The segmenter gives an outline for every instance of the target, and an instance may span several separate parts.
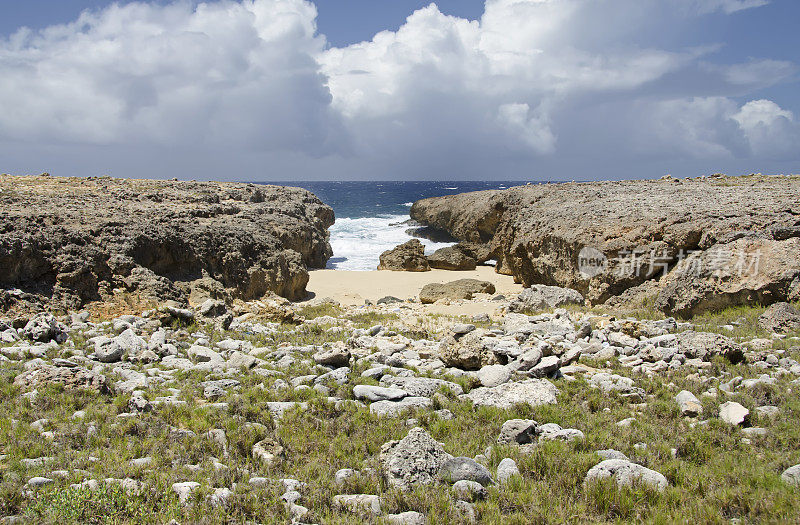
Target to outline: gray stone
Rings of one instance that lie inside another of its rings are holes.
[[[427,408],[432,406],[431,398],[414,396],[409,396],[397,401],[382,400],[371,403],[369,407],[370,413],[379,417],[397,417],[405,411],[420,408]]]
[[[515,461],[510,458],[503,458],[498,465],[496,474],[498,482],[502,484],[510,480],[514,476],[519,476],[520,472]]]
[[[626,486],[630,486],[637,482],[642,483],[656,490],[661,491],[665,490],[668,485],[668,480],[661,474],[655,471],[623,459],[609,459],[603,461],[589,470],[584,481],[588,483],[597,480],[612,478],[619,485]]]
[[[174,483],[171,488],[176,494],[181,504],[187,504],[189,501],[192,495],[201,485],[197,482],[181,482],[177,483]]]
[[[443,464],[451,457],[444,449],[441,444],[437,442],[421,427],[415,427],[401,440],[388,442],[383,445],[379,457],[383,473],[389,484],[403,491],[411,490],[415,485],[426,485],[434,483]]]
[[[351,355],[349,351],[345,348],[340,346],[334,346],[330,348],[324,348],[315,353],[312,357],[317,364],[335,367],[348,367]]]
[[[338,510],[350,512],[356,514],[367,514],[378,517],[381,513],[381,502],[380,497],[376,495],[360,494],[352,495],[337,495],[333,497],[333,507]]]
[[[497,440],[498,444],[515,444],[520,445],[534,442],[538,434],[537,429],[538,425],[535,420],[521,419],[512,419],[504,422]]]
[[[383,518],[386,522],[392,525],[427,525],[427,520],[423,514],[415,511],[408,511],[402,513],[387,515]]]
[[[487,387],[494,387],[500,385],[509,381],[511,377],[511,370],[507,367],[503,365],[487,365],[477,371],[476,375],[482,386]]]
[[[526,403],[532,406],[536,406],[548,404],[556,404],[558,391],[554,385],[545,379],[530,379],[520,382],[509,382],[492,388],[482,387],[475,389],[459,397],[471,400],[476,406],[493,406],[498,408],[509,409],[518,404]]]
[[[737,402],[729,401],[720,406],[719,415],[720,419],[729,424],[734,426],[743,425],[749,420],[749,410]]]
[[[759,316],[758,322],[761,327],[768,332],[773,333],[783,333],[800,330],[800,312],[790,304],[785,302],[780,302],[771,305],[764,313]]]
[[[472,502],[483,499],[487,496],[487,492],[483,485],[474,481],[466,480],[459,480],[453,484],[452,490],[454,495],[458,500]]]
[[[409,393],[404,390],[396,388],[391,388],[369,385],[356,385],[353,389],[353,394],[355,398],[370,401],[380,401],[384,400],[395,401],[408,397]]]
[[[785,483],[790,485],[800,487],[800,464],[788,468],[783,472],[781,476],[781,480]]]
[[[574,304],[582,305],[585,302],[583,296],[575,290],[553,286],[539,285],[533,285],[521,292],[516,300],[509,305],[509,311],[514,312],[534,311],[558,308],[564,306]]]
[[[533,377],[539,378],[549,376],[558,370],[561,364],[561,359],[557,356],[548,356],[542,358],[536,365],[529,369],[529,374]]]
[[[677,394],[675,398],[678,404],[682,416],[689,417],[696,417],[703,413],[703,409],[702,405],[695,395],[687,390],[683,390]]]
[[[388,387],[395,387],[406,391],[412,396],[431,397],[438,391],[443,388],[450,391],[454,394],[459,395],[463,393],[462,387],[456,383],[434,378],[412,377],[384,376],[381,380],[381,384]]]
[[[465,457],[454,457],[446,460],[442,465],[439,472],[439,476],[444,480],[453,483],[463,480],[467,480],[486,485],[493,483],[490,472],[482,465],[478,463],[473,459]]]

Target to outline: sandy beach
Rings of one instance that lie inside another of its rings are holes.
[[[497,294],[517,294],[522,290],[522,286],[514,283],[512,277],[495,273],[494,268],[489,266],[481,266],[473,271],[459,271],[433,270],[426,272],[380,271],[365,271],[317,270],[310,271],[310,280],[307,286],[310,296],[305,302],[317,301],[324,298],[331,298],[344,305],[363,305],[365,300],[375,301],[386,296],[393,296],[402,299],[416,298],[424,285],[431,283],[442,283],[467,278],[484,280],[494,283]],[[434,305],[443,310],[447,310],[446,305]],[[470,308],[478,308],[473,303]]]

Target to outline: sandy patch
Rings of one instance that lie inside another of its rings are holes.
[[[424,285],[431,283],[443,283],[465,278],[479,279],[491,282],[496,286],[496,293],[506,295],[517,294],[522,290],[522,286],[514,283],[512,277],[495,273],[493,267],[485,266],[472,271],[458,271],[432,270],[428,272],[362,271],[322,270],[312,270],[307,288],[311,295],[305,302],[313,302],[325,298],[331,298],[344,305],[362,305],[368,299],[374,302],[385,296],[393,296],[402,299],[416,298]],[[488,297],[477,297],[478,301],[458,302],[451,304],[438,304],[430,306],[431,311],[456,315],[474,315],[478,313],[490,313],[498,304],[488,301]]]

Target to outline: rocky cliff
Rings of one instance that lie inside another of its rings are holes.
[[[764,303],[800,299],[800,253],[798,249],[800,230],[800,177],[769,177],[759,176],[529,185],[505,190],[476,192],[416,201],[411,210],[411,217],[421,223],[448,232],[459,240],[486,244],[498,261],[497,272],[513,275],[519,283],[565,286],[579,291],[593,303],[602,303],[616,296],[646,296],[662,310],[687,316],[704,309],[751,301]]]
[[[310,192],[297,188],[229,183],[176,182],[103,178],[58,178],[46,176],[16,177],[3,174],[0,178],[0,308],[9,308],[14,301],[45,302],[52,307],[74,308],[103,297],[118,288],[160,299],[197,300],[208,297],[254,299],[270,291],[294,300],[305,296],[309,267],[323,267],[331,254],[327,231],[334,221],[333,211]]]

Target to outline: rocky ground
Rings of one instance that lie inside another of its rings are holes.
[[[116,295],[136,295],[141,302],[174,300],[199,304],[208,298],[252,300],[270,291],[291,299],[305,298],[309,267],[323,268],[331,254],[327,230],[334,222],[334,212],[308,191],[297,188],[233,183],[158,181],[98,177],[82,178],[0,175],[0,310],[77,309],[91,301],[106,300]]]
[[[473,300],[496,306],[493,314],[467,318],[433,315],[423,303],[388,298],[375,305],[344,307],[325,301],[297,310],[280,298],[225,303],[211,299],[190,309],[166,305],[143,312],[94,307],[56,318],[46,313],[0,319],[0,513],[4,523],[53,522],[236,523],[573,523],[625,521],[709,523],[792,522],[800,521],[800,347],[800,314],[793,305],[733,308],[679,322],[653,311],[638,318],[618,317],[609,309],[585,308],[573,291],[536,286],[515,298],[471,291],[471,299],[439,298],[460,305]]]
[[[529,185],[505,190],[474,192],[417,201],[410,210],[411,217],[422,224],[442,230],[463,242],[456,247],[467,258],[480,263],[490,258],[497,259],[497,272],[513,275],[523,285],[544,284],[568,287],[581,292],[592,304],[645,304],[671,315],[688,317],[704,311],[738,305],[800,300],[800,210],[800,176],[751,176],[735,177],[716,176],[681,179]],[[447,266],[472,263],[449,253],[444,259]]]

